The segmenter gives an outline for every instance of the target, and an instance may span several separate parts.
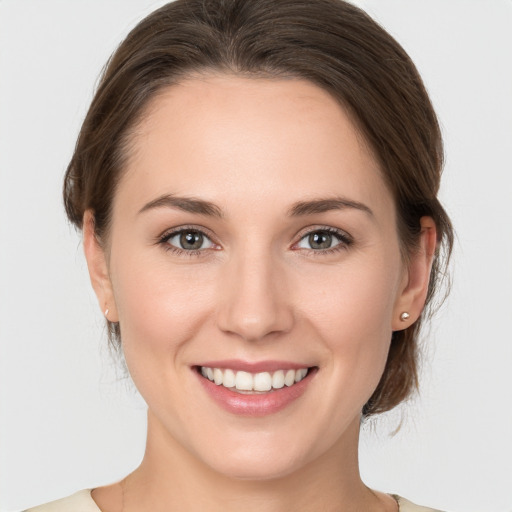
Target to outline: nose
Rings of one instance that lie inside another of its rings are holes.
[[[259,251],[259,255],[237,257],[232,259],[225,267],[221,286],[219,308],[217,320],[219,329],[248,341],[258,341],[273,335],[283,334],[290,331],[294,321],[291,298],[286,285],[286,271],[277,265],[270,255],[264,255]]]

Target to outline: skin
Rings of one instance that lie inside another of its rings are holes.
[[[94,235],[92,211],[84,215],[84,246],[91,277],[102,310],[109,309],[108,319],[121,324],[125,357],[134,382],[148,405],[148,432],[146,452],[141,466],[120,483],[94,490],[92,496],[103,512],[139,510],[280,511],[398,510],[392,497],[369,490],[359,476],[357,450],[361,410],[377,385],[383,371],[393,330],[403,329],[418,318],[424,304],[436,238],[433,220],[423,217],[419,249],[405,265],[401,256],[394,201],[382,178],[379,166],[343,108],[327,92],[304,80],[253,79],[224,75],[207,75],[188,79],[156,96],[133,135],[131,154],[115,195],[109,240],[101,247]],[[232,358],[256,361],[268,359],[295,361],[320,369],[300,398],[278,413],[255,418],[237,416],[220,408],[204,391],[191,366],[201,361]],[[164,194],[210,201],[224,213],[222,218],[165,206],[140,210]],[[179,247],[178,239],[160,242],[162,233],[181,226],[203,231],[208,236],[199,252],[189,255],[168,250],[171,243]],[[350,207],[296,216],[287,214],[296,202],[337,197],[364,205],[368,210]],[[350,244],[332,237],[336,251],[311,246],[307,234],[327,228],[341,230],[350,236]],[[411,315],[405,323],[399,319],[403,310]]]

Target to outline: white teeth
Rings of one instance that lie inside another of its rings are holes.
[[[308,374],[308,369],[304,368],[296,370],[291,369],[287,370],[278,370],[272,373],[268,372],[261,372],[254,374],[243,371],[236,371],[229,369],[224,369],[205,367],[201,367],[200,370],[203,376],[216,384],[242,392],[264,392],[282,388],[286,385],[289,387],[302,380]]]
[[[301,380],[305,377],[307,373],[307,369],[299,369],[301,370],[297,370],[295,376],[295,382],[299,382]]]
[[[267,372],[263,372],[261,373],[257,373],[254,377],[254,385],[253,389],[256,391],[269,391],[272,387],[272,376]]]
[[[278,370],[273,374],[272,379],[272,387],[275,389],[279,389],[283,387],[284,387],[285,379],[284,371],[282,370]]]
[[[241,390],[248,391],[253,390],[253,378],[251,374],[247,372],[241,371],[237,371],[235,381],[235,386],[237,390]]]
[[[222,384],[223,381],[223,377],[222,372],[220,369],[216,368],[213,371],[213,375],[215,384],[219,385]]]
[[[235,387],[236,380],[236,376],[233,370],[227,369],[223,371],[223,380],[222,384],[226,387]]]
[[[295,370],[288,370],[285,375],[285,377],[284,382],[286,386],[290,386],[294,384],[295,382],[295,374],[296,374]]]

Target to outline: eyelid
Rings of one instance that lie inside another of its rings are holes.
[[[313,226],[309,226],[301,230],[296,236],[298,241],[302,240],[304,237],[309,235],[313,233],[324,231],[328,233],[331,233],[340,237],[340,239],[346,243],[353,243],[354,240],[352,236],[344,230],[339,228],[336,228],[332,226],[324,226],[320,224]]]
[[[157,237],[157,241],[162,241],[170,238],[174,235],[178,234],[184,231],[195,231],[201,233],[217,245],[218,245],[212,232],[207,228],[202,226],[194,225],[183,225],[169,228],[164,231]]]

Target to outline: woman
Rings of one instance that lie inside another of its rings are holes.
[[[452,226],[437,197],[442,164],[442,142],[436,117],[417,70],[401,47],[362,11],[340,0],[299,1],[295,0],[178,0],[154,12],[134,29],[111,58],[85,120],[65,179],[64,198],[69,219],[81,230],[92,284],[108,324],[111,341],[121,347],[132,379],[148,405],[148,431],[145,457],[139,468],[118,483],[80,493],[56,503],[30,510],[152,511],[165,510],[314,510],[425,511],[401,497],[368,489],[359,476],[357,446],[361,419],[389,410],[407,398],[417,385],[416,344],[420,325],[452,245]]]

